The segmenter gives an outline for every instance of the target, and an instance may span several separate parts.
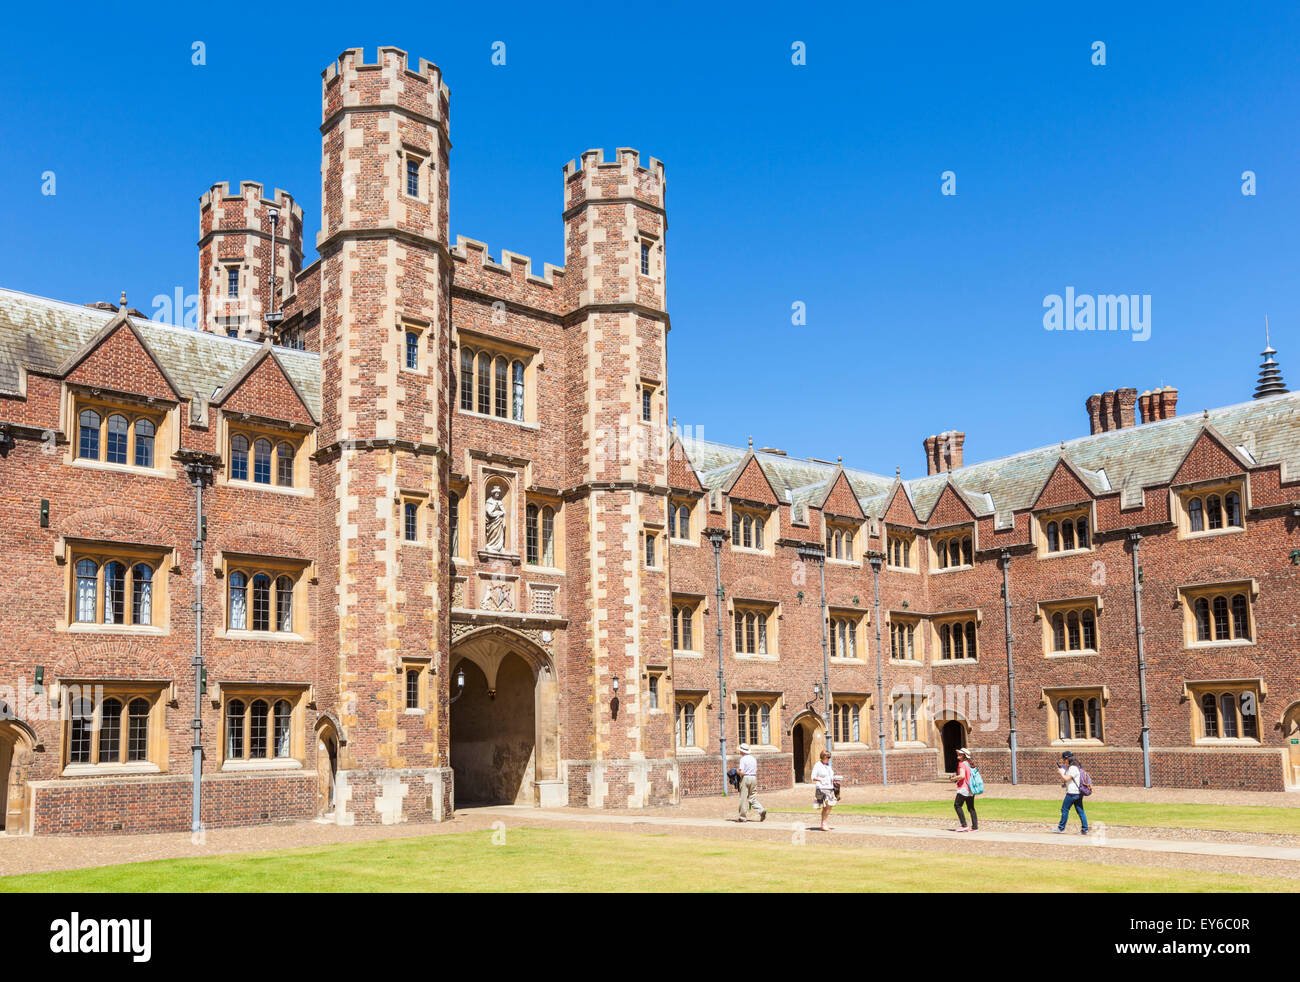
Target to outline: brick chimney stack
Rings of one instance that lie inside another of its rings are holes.
[[[1086,401],[1086,406],[1089,416],[1091,434],[1107,432],[1114,430],[1133,427],[1136,423],[1136,411],[1138,403],[1138,394],[1136,388],[1122,388],[1090,396]]]
[[[1178,396],[1178,390],[1171,386],[1166,386],[1153,393],[1153,397],[1158,406],[1156,410],[1158,419],[1169,419],[1176,417],[1176,408]]]
[[[963,467],[963,451],[965,435],[963,431],[946,431],[940,434],[927,437],[923,442],[926,455],[927,474],[931,475],[957,469]]]

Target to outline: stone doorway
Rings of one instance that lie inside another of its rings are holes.
[[[456,807],[474,804],[521,804],[550,806],[568,804],[559,776],[558,689],[548,655],[526,638],[505,628],[486,628],[464,636],[452,650],[450,680],[450,737],[449,756],[454,775]],[[462,671],[465,679],[463,690],[457,684]]]
[[[940,730],[943,754],[943,763],[945,772],[951,774],[956,773],[957,767],[957,749],[966,746],[966,729],[965,724],[958,720],[949,720],[943,723]]]
[[[317,816],[334,815],[336,807],[336,786],[339,750],[339,738],[333,722],[327,718],[321,718],[316,727],[317,745],[317,775],[318,779],[317,800]]]
[[[1286,786],[1293,788],[1300,788],[1300,703],[1291,707],[1284,716],[1282,729],[1287,751],[1287,763]]]
[[[798,717],[791,728],[794,783],[800,784],[810,782],[812,769],[825,746],[825,730],[820,718],[813,713],[807,712]]]
[[[0,832],[11,835],[25,834],[28,830],[28,807],[29,801],[27,780],[37,743],[29,727],[13,719],[6,705],[0,702]]]

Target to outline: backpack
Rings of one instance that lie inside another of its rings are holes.
[[[739,773],[737,769],[732,768],[727,771],[727,778],[728,782],[734,789],[739,790],[741,782]]]
[[[1079,791],[1082,796],[1089,796],[1094,792],[1089,773],[1084,768],[1080,767],[1078,783]]]
[[[968,783],[968,789],[972,796],[983,794],[985,789],[984,782],[977,767],[972,766],[971,773]]]

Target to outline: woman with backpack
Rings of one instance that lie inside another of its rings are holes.
[[[962,747],[957,752],[958,761],[956,773],[949,779],[956,783],[956,794],[954,806],[961,826],[952,830],[957,832],[978,831],[978,819],[974,803],[975,791],[972,785],[974,774],[971,762],[971,754],[968,748]],[[969,810],[971,825],[968,830],[962,804]]]
[[[1060,822],[1056,830],[1060,835],[1065,833],[1071,807],[1077,810],[1082,826],[1081,834],[1086,835],[1090,832],[1088,821],[1083,805],[1083,797],[1091,792],[1091,784],[1086,771],[1082,770],[1075,762],[1072,752],[1066,750],[1062,755],[1062,764],[1058,769],[1066,793],[1062,806]]]

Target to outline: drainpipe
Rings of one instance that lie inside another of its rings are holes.
[[[798,554],[801,560],[816,563],[819,569],[820,582],[821,643],[823,655],[823,670],[822,691],[824,707],[823,721],[825,732],[826,750],[830,753],[833,749],[832,710],[831,693],[829,682],[828,626],[825,581],[825,551],[821,546],[809,543],[798,547]]]
[[[725,681],[723,654],[723,631],[722,622],[724,611],[724,592],[721,579],[720,562],[721,543],[728,537],[727,530],[720,528],[712,527],[705,529],[705,533],[713,547],[715,564],[716,606],[716,638],[718,662],[718,721],[721,764],[722,791],[724,796],[728,796],[726,738]]]
[[[1132,544],[1133,584],[1135,612],[1135,623],[1138,665],[1141,724],[1141,740],[1144,774],[1144,786],[1148,788],[1152,787],[1150,757],[1149,714],[1146,680],[1146,667],[1144,647],[1144,635],[1145,631],[1142,621],[1141,604],[1143,571],[1139,561],[1141,534],[1135,531],[1128,536]]]
[[[869,554],[869,561],[872,568],[874,598],[873,602],[875,627],[876,655],[876,668],[878,735],[882,769],[882,786],[888,786],[885,738],[882,649],[881,630],[879,575],[884,554],[874,552]]]
[[[1017,751],[1017,716],[1015,708],[1015,677],[1013,653],[1013,638],[1011,622],[1011,606],[1009,592],[1009,569],[1011,558],[1010,552],[1004,549],[1001,554],[1003,578],[1002,591],[1004,602],[1005,646],[1007,665],[1008,694],[1009,743],[1011,763],[1011,784],[1018,784]]]
[[[202,715],[204,661],[202,644],[203,631],[204,543],[206,535],[203,508],[203,486],[213,477],[213,455],[182,451],[178,456],[195,490],[195,536],[193,543],[196,567],[194,576],[195,598],[192,608],[195,616],[195,646],[192,664],[194,672],[194,715],[192,723],[192,833],[196,835],[201,831]]]

